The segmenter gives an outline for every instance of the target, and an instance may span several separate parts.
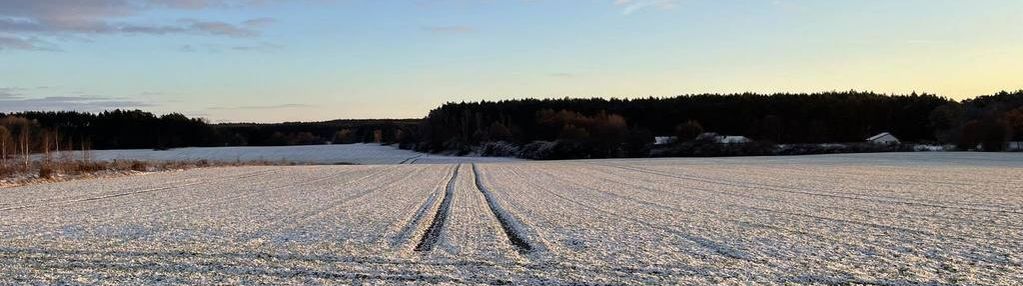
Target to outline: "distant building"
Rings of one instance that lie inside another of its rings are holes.
[[[884,132],[866,139],[867,142],[877,144],[899,144],[900,140],[896,137],[888,132]]]
[[[1008,142],[1007,150],[1010,151],[1023,151],[1023,141],[1012,141]]]
[[[654,145],[666,145],[671,144],[677,142],[677,137],[675,136],[658,136],[654,137]]]
[[[750,143],[753,141],[752,140],[744,136],[717,136],[716,139],[717,143],[724,144],[743,144]]]
[[[709,132],[701,134],[702,135],[698,136],[698,140],[709,140],[719,144],[742,144],[751,143],[752,140],[744,136],[722,135],[718,135],[717,133]]]

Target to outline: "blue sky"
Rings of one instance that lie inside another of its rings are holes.
[[[889,93],[930,92],[958,99],[1023,87],[1019,77],[1023,54],[1023,0],[858,0],[813,1],[809,0],[466,0],[455,1],[257,0],[12,0],[0,4],[0,112],[30,109],[95,111],[113,108],[141,108],[159,113],[180,112],[218,122],[321,120],[340,118],[421,117],[444,102],[535,97],[647,97],[709,92],[804,92],[857,89]]]

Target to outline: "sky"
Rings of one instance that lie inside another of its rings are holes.
[[[804,92],[855,90],[895,93],[927,92],[958,99],[1023,88],[1023,0],[411,0],[405,1],[307,0],[0,0],[0,112],[31,110],[60,110],[97,111],[117,108],[142,109],[160,114],[176,112],[220,122],[312,121],[345,118],[419,118],[446,102],[532,98],[593,97],[663,97],[694,93],[771,92]]]

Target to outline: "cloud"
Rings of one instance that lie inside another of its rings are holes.
[[[476,30],[472,27],[461,25],[456,25],[454,26],[439,26],[423,27],[422,29],[429,32],[437,34],[466,34],[475,32]]]
[[[262,17],[264,18],[257,18],[248,20],[243,22],[242,24],[247,27],[252,28],[256,28],[263,27],[267,26],[276,22],[276,19],[267,17]]]
[[[36,37],[46,37],[59,39],[106,34],[143,34],[152,35],[175,34],[194,34],[233,37],[254,37],[260,35],[260,30],[276,21],[271,18],[255,18],[235,23],[197,19],[184,19],[169,23],[151,23],[133,19],[145,12],[158,9],[196,10],[217,7],[238,8],[279,0],[32,0],[30,1],[0,1],[0,48],[30,50],[52,49],[53,47],[41,43]]]
[[[246,25],[235,25],[228,23],[217,21],[203,21],[191,19],[186,19],[181,21],[188,24],[186,30],[188,30],[216,35],[235,37],[250,37],[258,35],[259,32],[250,28]]]
[[[179,47],[177,50],[181,52],[191,53],[197,51],[195,47],[193,45],[187,44]]]
[[[210,110],[257,110],[278,109],[301,108],[310,108],[314,106],[306,104],[280,104],[278,105],[270,105],[248,106],[239,106],[219,107],[215,107],[207,108]]]
[[[648,8],[654,8],[662,10],[669,10],[674,8],[679,5],[680,0],[614,0],[614,5],[617,6],[622,7],[622,13],[625,15],[629,15]]]
[[[220,53],[226,51],[258,52],[275,52],[284,49],[285,46],[278,44],[264,42],[259,44],[229,46],[212,44],[188,44],[180,46],[175,50],[180,52],[187,53],[203,52],[212,53]]]
[[[153,106],[152,104],[145,102],[123,98],[92,96],[59,96],[37,97],[28,97],[20,94],[21,89],[11,88],[0,88],[0,112],[41,111],[70,110],[93,112],[121,108],[136,108]]]
[[[239,51],[246,51],[267,52],[271,52],[280,50],[284,48],[284,46],[276,44],[268,43],[262,43],[257,45],[241,46],[235,46],[231,47],[232,50]]]
[[[34,38],[30,38],[8,37],[0,35],[0,50],[25,50],[48,51],[59,51],[60,49],[53,46],[53,45],[41,40]]]
[[[14,98],[18,96],[17,92],[21,90],[22,89],[12,88],[0,88],[0,100],[10,98]]]

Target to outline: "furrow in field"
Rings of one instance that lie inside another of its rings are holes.
[[[809,207],[814,206],[816,201],[831,204],[826,208],[813,209],[817,212],[830,212],[834,210],[846,210],[855,211],[859,214],[877,213],[883,217],[890,216],[893,210],[896,214],[932,220],[941,220],[958,221],[964,219],[975,218],[978,214],[993,219],[992,225],[1016,224],[1018,220],[1012,219],[1020,215],[1010,212],[993,212],[968,208],[946,208],[942,211],[936,211],[929,206],[918,204],[909,204],[910,208],[893,208],[884,204],[877,204],[876,200],[862,199],[848,199],[848,196],[824,195],[809,195],[815,199],[805,202],[797,207]],[[691,178],[691,176],[680,176],[662,172],[647,172],[616,166],[609,167],[668,178],[677,179],[679,183],[685,183],[687,187],[699,190],[695,185],[704,184],[709,186],[718,185],[726,186],[723,190],[709,190],[707,186],[702,189],[721,194],[732,196],[736,195],[765,200],[786,200],[790,198],[789,194],[801,195],[812,194],[812,191],[804,190],[779,190],[778,188],[758,187],[755,182],[748,185],[740,183],[720,183],[704,178]],[[848,201],[847,203],[833,204],[833,200]],[[894,203],[899,206],[907,204]],[[912,228],[912,226],[905,226],[902,228]],[[788,205],[793,208],[797,205]],[[913,221],[902,221],[908,223]]]
[[[695,199],[699,197],[676,200],[672,197],[658,197],[655,193],[634,191],[633,187],[608,184],[603,173],[595,177],[587,176],[588,170],[572,166],[544,166],[540,168],[525,168],[530,166],[517,165],[503,167],[497,170],[523,173],[517,178],[504,178],[500,181],[546,182],[541,186],[554,190],[549,195],[572,194],[563,199],[586,205],[594,205],[593,209],[599,211],[630,210],[626,213],[617,213],[629,222],[617,225],[649,224],[653,227],[663,227],[668,231],[696,232],[700,235],[695,239],[708,238],[711,243],[701,243],[714,248],[724,245],[745,255],[769,261],[779,269],[813,269],[815,264],[833,264],[849,271],[861,271],[898,263],[903,263],[903,259],[927,259],[919,253],[965,258],[969,256],[970,266],[959,265],[963,269],[991,275],[990,267],[997,265],[991,259],[1005,255],[1012,257],[1011,237],[1019,237],[1019,233],[994,235],[985,241],[964,241],[962,237],[946,237],[925,233],[888,232],[883,229],[850,227],[842,221],[789,212],[779,215],[771,209],[757,208],[746,211],[741,209],[742,205],[733,205],[727,202],[679,207],[691,209],[696,212],[670,211],[674,207],[660,208],[653,206]],[[620,196],[632,197],[641,193],[649,193],[652,201],[634,203],[619,200]],[[602,199],[599,194],[590,199],[589,188],[600,189],[621,194]],[[800,204],[802,199],[796,197],[788,202],[773,202],[779,204]],[[817,242],[803,240],[800,233],[809,233]],[[979,251],[974,247],[978,244],[989,244],[990,249]],[[526,215],[535,221],[544,215]],[[821,226],[832,231],[817,234]],[[820,240],[829,235],[837,235],[836,239]],[[703,197],[713,197],[720,194],[708,193]],[[672,190],[672,187],[656,187],[665,190]],[[917,250],[907,252],[903,247]],[[532,196],[548,197],[534,193]],[[583,241],[579,245],[590,245]],[[838,244],[835,240],[847,242]],[[862,257],[875,257],[866,260]],[[548,174],[558,175],[551,178]],[[579,184],[574,186],[565,183]],[[700,215],[709,211],[708,215]]]
[[[120,191],[114,191],[104,194],[99,194],[92,196],[87,196],[74,198],[70,198],[54,201],[50,200],[36,201],[29,204],[13,207],[0,208],[0,211],[11,211],[31,208],[48,207],[70,204],[108,199],[126,196],[135,195],[181,188],[210,183],[210,179],[208,178],[205,180],[198,180],[190,182],[173,184],[173,185],[150,188]],[[237,176],[226,176],[214,178],[214,182],[219,181],[226,181],[243,179],[263,175],[270,172],[270,170],[263,170]]]
[[[212,184],[197,185],[193,187],[176,191],[155,192],[147,194],[145,198],[117,198],[120,202],[112,206],[97,202],[88,202],[94,206],[83,204],[52,210],[61,214],[53,216],[60,219],[53,224],[64,225],[62,229],[25,234],[18,237],[37,236],[68,232],[69,228],[73,234],[85,231],[106,233],[110,235],[128,235],[133,239],[165,231],[159,229],[166,224],[156,224],[148,218],[162,219],[166,217],[177,218],[168,215],[207,206],[219,206],[215,209],[223,208],[225,203],[229,205],[246,198],[254,197],[267,190],[297,187],[326,179],[330,176],[310,177],[311,173],[291,176],[271,176],[271,181],[264,178],[245,181],[241,183],[226,181],[217,181]],[[220,192],[216,191],[226,186],[238,189],[234,192]],[[70,215],[78,213],[91,213],[91,216],[82,216]],[[24,215],[39,215],[35,213],[27,213]],[[128,239],[114,240],[123,241]]]
[[[742,269],[760,269],[761,259],[749,255],[724,243],[695,235],[682,228],[676,228],[648,223],[649,217],[631,215],[622,210],[650,212],[623,206],[622,201],[582,189],[562,185],[543,176],[547,170],[529,168],[537,166],[527,166],[521,169],[503,166],[490,173],[500,182],[515,182],[511,184],[498,183],[503,198],[515,207],[514,211],[529,220],[552,253],[549,257],[556,257],[559,262],[556,268],[546,270],[554,275],[565,269],[573,269],[581,265],[591,265],[608,269],[634,269],[614,274],[621,279],[635,279],[656,273],[670,274],[678,278],[704,275],[717,264],[741,265]],[[742,276],[742,271],[726,271],[728,275]]]
[[[852,241],[870,237],[872,242],[865,244],[876,249],[886,249],[899,242],[885,239],[890,236],[896,236],[930,248],[939,248],[950,245],[961,245],[965,247],[976,244],[987,244],[996,249],[1009,249],[1013,247],[1003,241],[991,241],[990,237],[1019,237],[1021,233],[1018,229],[998,227],[998,223],[985,222],[994,214],[988,213],[964,214],[958,219],[944,219],[926,216],[922,217],[905,216],[906,213],[897,209],[887,208],[888,214],[870,215],[878,211],[862,210],[847,210],[841,206],[846,204],[840,200],[823,204],[817,200],[808,203],[805,198],[796,197],[761,200],[743,200],[744,192],[733,195],[729,192],[717,192],[712,190],[680,185],[683,190],[705,191],[713,195],[692,196],[684,192],[678,195],[663,196],[663,193],[677,193],[673,188],[664,188],[661,195],[651,193],[650,198],[687,207],[698,201],[709,201],[734,210],[715,213],[713,218],[725,218],[742,214],[752,215],[756,218],[771,217],[770,224],[786,228],[805,228],[808,222],[819,226],[806,229],[826,236]],[[623,192],[627,188],[609,188],[613,191],[639,196],[645,192]],[[976,230],[983,230],[985,234],[979,236]],[[721,200],[735,196],[735,200]],[[696,208],[706,208],[697,204]],[[630,180],[636,177],[627,176]]]
[[[407,219],[431,195],[444,184],[451,169],[444,165],[416,166],[396,166],[380,176],[350,184],[328,184],[317,190],[303,192],[301,196],[290,196],[274,208],[286,210],[277,214],[269,214],[270,217],[284,217],[276,221],[279,226],[260,228],[252,234],[252,243],[269,247],[285,247],[299,249],[336,249],[342,253],[385,253],[389,255],[408,255],[412,248],[394,248],[394,238],[408,223]],[[415,227],[412,233],[418,233],[419,228]]]
[[[169,194],[184,196],[190,193],[207,190],[208,185],[195,185],[190,188],[171,188],[158,192],[148,192],[134,197],[130,196],[113,197],[107,200],[100,200],[84,201],[74,204],[48,208],[30,208],[10,212],[6,214],[8,220],[15,222],[22,221],[34,221],[34,231],[26,232],[9,232],[15,236],[4,236],[8,239],[60,232],[78,232],[82,225],[93,225],[113,221],[120,217],[142,215],[137,212],[128,212],[118,211],[135,207],[134,201],[150,205],[160,210],[176,208],[185,202],[163,201],[152,197],[165,197]],[[106,184],[99,184],[89,181],[80,181],[76,188],[85,190],[96,189],[103,189]],[[161,173],[146,177],[159,180]],[[221,183],[232,182],[229,180],[220,180]],[[111,201],[119,201],[112,204]]]
[[[700,176],[709,180],[733,181],[739,178],[777,187],[807,190],[824,193],[870,197],[889,200],[899,200],[938,204],[950,201],[956,201],[958,205],[976,208],[997,209],[995,208],[1023,209],[1023,201],[1012,199],[1000,186],[1023,183],[1023,180],[1009,178],[1023,177],[1023,171],[1011,176],[1011,169],[988,167],[977,167],[953,165],[930,168],[922,170],[909,164],[898,166],[820,165],[791,162],[792,163],[699,165]],[[650,164],[639,162],[635,167],[643,167],[669,173],[688,173],[685,167],[693,165],[675,164]],[[906,191],[912,189],[925,189],[929,192]],[[942,199],[934,197],[932,193],[942,193]],[[976,176],[976,174],[992,174],[985,176]]]
[[[252,206],[243,209],[251,209],[266,206],[257,202],[275,202],[276,208],[270,211],[270,217],[275,217],[280,219],[269,221],[255,228],[247,229],[248,233],[269,229],[273,229],[279,232],[288,231],[283,225],[301,225],[300,220],[306,219],[323,210],[315,209],[309,210],[303,213],[298,213],[293,209],[283,207],[279,203],[295,197],[301,197],[312,191],[318,191],[319,187],[341,178],[347,178],[340,185],[354,184],[376,176],[394,174],[385,169],[365,173],[340,170],[333,172],[315,172],[324,175],[283,185],[256,188],[250,192],[241,192],[221,198],[208,199],[195,204],[138,217],[135,219],[146,219],[147,223],[161,226],[172,225],[177,221],[181,221],[180,216],[172,221],[160,218],[172,213],[182,213],[181,217],[188,217],[193,214],[187,212],[201,207],[215,205],[219,208],[231,208],[238,205],[247,205]],[[174,231],[173,229],[165,229],[142,235],[125,238],[112,245],[116,245],[125,242],[151,239],[155,238],[159,239]],[[250,241],[243,236],[232,239],[239,241]],[[225,215],[222,220],[229,219]]]
[[[754,187],[758,189],[780,192],[784,192],[805,195],[864,201],[872,203],[897,204],[920,207],[925,207],[966,210],[972,211],[1019,214],[1023,214],[1023,211],[1001,209],[973,208],[913,201],[901,200],[886,200],[877,198],[853,196],[840,194],[815,192],[785,187],[768,185],[754,182],[739,182],[728,180],[713,180],[697,176],[673,174],[642,168],[618,165],[613,167],[639,172],[677,178],[685,180],[691,180],[735,187]]]
[[[868,221],[889,221],[888,226],[921,232],[930,232],[915,228],[923,221],[933,224],[947,226],[940,230],[942,234],[961,233],[963,224],[986,227],[991,231],[997,232],[1005,230],[1006,223],[1013,226],[1013,222],[989,222],[977,220],[978,214],[973,212],[957,210],[958,214],[944,214],[940,212],[908,212],[904,210],[862,203],[852,204],[845,203],[837,204],[832,200],[823,200],[803,201],[798,204],[787,203],[793,199],[789,196],[766,196],[758,191],[744,192],[733,192],[728,188],[716,190],[701,186],[696,182],[679,179],[671,184],[677,184],[679,190],[699,191],[715,193],[711,196],[703,195],[695,195],[690,192],[674,190],[674,188],[661,190],[655,195],[668,196],[660,199],[674,199],[687,204],[698,202],[711,202],[728,201],[728,197],[736,197],[742,204],[771,205],[770,209],[781,208],[788,209],[788,212],[813,213],[823,217],[849,219],[851,213],[860,219]],[[593,175],[605,180],[613,181],[632,186],[628,188],[621,188],[622,193],[632,193],[627,191],[632,187],[638,187],[642,190],[647,185],[663,184],[663,182],[655,181],[628,173],[615,172],[614,169],[596,168],[587,168],[588,171],[596,171],[602,173]],[[572,176],[559,178],[571,180]],[[730,206],[740,206],[729,202]]]

